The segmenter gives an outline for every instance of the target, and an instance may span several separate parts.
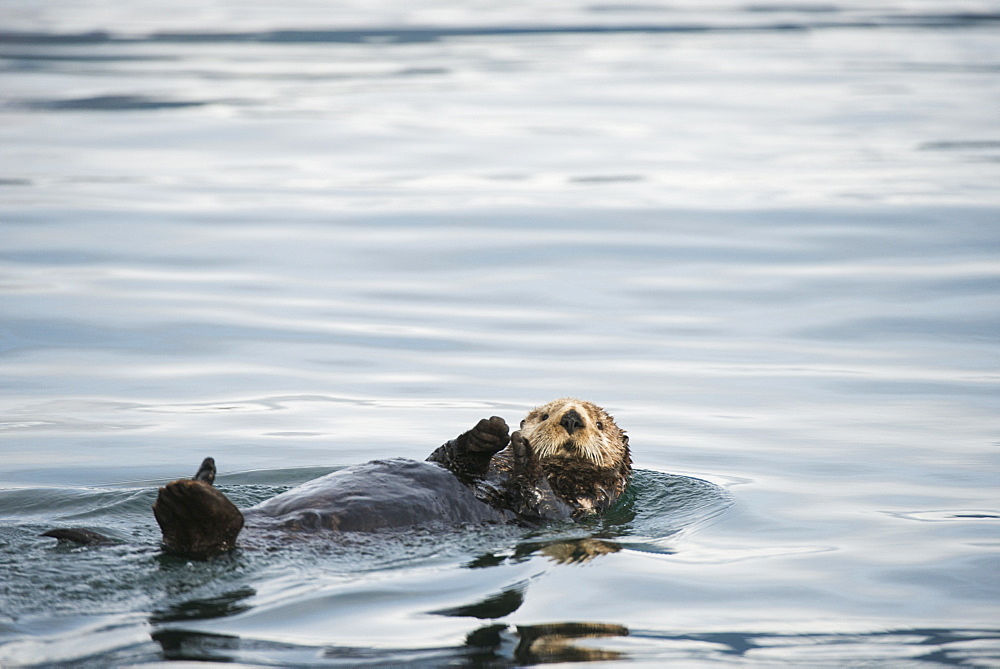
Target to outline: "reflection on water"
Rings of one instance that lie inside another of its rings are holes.
[[[493,666],[518,666],[549,663],[628,659],[625,653],[577,644],[576,641],[628,635],[628,629],[621,626],[584,623],[563,623],[511,628],[505,625],[491,625],[480,628],[469,634],[464,647],[456,649],[438,649],[423,651],[367,651],[349,648],[330,648],[322,651],[322,658],[330,663],[354,666],[370,664],[404,663],[408,666],[439,666],[443,663],[457,662]],[[153,637],[161,646],[164,659],[195,661],[240,661],[241,657],[253,656],[268,663],[294,663],[315,661],[315,653],[291,645],[263,642],[254,642],[232,637],[165,630],[153,632]]]
[[[497,619],[502,618],[516,611],[524,601],[524,589],[528,586],[525,582],[515,587],[507,589],[500,593],[492,595],[477,603],[433,612],[439,615],[459,617],[470,617],[482,619]]]
[[[574,541],[561,541],[545,544],[540,549],[541,553],[555,562],[565,564],[587,562],[599,556],[620,551],[622,547],[614,542],[591,539],[581,539]]]
[[[248,3],[231,0],[5,1],[0,17],[0,664],[124,665],[173,659],[283,664],[524,664],[588,659],[841,666],[852,663],[989,665],[998,659],[997,501],[1000,123],[996,0],[756,4],[736,1],[564,2]],[[606,405],[630,434],[638,472],[628,496],[602,520],[534,529],[474,528],[283,543],[199,565],[164,557],[149,509],[157,488],[211,454],[220,465],[219,485],[244,508],[312,478],[373,458],[420,458],[484,416],[502,415],[513,425],[535,404],[569,394]],[[78,525],[121,540],[112,546],[75,547],[39,534]]]
[[[519,640],[513,659],[525,664],[626,659],[623,653],[578,645],[573,641],[583,639],[596,639],[615,636],[627,636],[629,632],[624,626],[593,623],[555,623],[537,626],[520,626],[516,629]]]
[[[249,606],[242,602],[257,593],[250,587],[244,587],[234,591],[223,593],[219,596],[203,599],[183,601],[163,611],[154,612],[150,619],[151,623],[165,623],[197,619],[221,617],[235,614],[248,610]]]
[[[671,635],[599,623],[556,623],[534,626],[485,625],[470,633],[461,647],[423,650],[358,649],[342,647],[322,649],[324,663],[351,666],[404,662],[409,666],[439,666],[455,662],[502,667],[577,661],[648,660],[730,664],[748,661],[752,664],[830,667],[856,663],[861,656],[869,663],[981,666],[990,664],[1000,644],[1000,633],[973,629],[903,629],[880,632],[827,635],[798,635],[734,632]],[[171,630],[157,630],[152,636],[161,645],[164,659],[196,661],[236,661],[253,656],[258,662],[291,664],[315,661],[315,651],[293,645]]]

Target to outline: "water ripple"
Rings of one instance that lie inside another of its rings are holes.
[[[657,24],[653,23],[629,24],[497,25],[415,27],[381,27],[350,29],[309,29],[267,30],[251,32],[156,32],[142,37],[104,31],[76,33],[58,33],[18,31],[0,32],[0,44],[48,44],[61,45],[152,42],[179,43],[268,43],[287,44],[310,43],[345,43],[356,44],[379,43],[426,43],[458,38],[559,35],[656,34],[726,32],[778,32],[832,29],[889,29],[902,27],[932,29],[989,26],[1000,22],[1000,14],[988,12],[869,14],[865,18],[849,17],[820,20],[815,15],[829,15],[835,12],[804,11],[794,7],[780,8],[790,16],[784,21],[754,23],[738,22]],[[775,13],[772,8],[747,7],[748,16],[760,16]]]

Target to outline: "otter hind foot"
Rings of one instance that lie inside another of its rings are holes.
[[[82,545],[109,545],[119,543],[114,539],[110,538],[95,531],[84,528],[56,528],[45,532],[40,535],[41,536],[54,538],[61,541],[68,541]]]
[[[216,476],[216,467],[214,458],[210,457],[206,457],[202,462],[197,472],[192,478],[192,480],[203,481],[209,484],[213,484]]]
[[[213,459],[207,457],[196,476],[201,478],[176,480],[159,489],[158,497],[153,506],[154,515],[162,531],[164,548],[170,553],[192,559],[206,559],[235,548],[237,537],[243,526],[244,519],[238,508],[220,491],[213,487],[209,481],[214,480],[215,468]]]

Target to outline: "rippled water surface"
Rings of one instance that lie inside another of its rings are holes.
[[[991,1],[838,3],[548,2],[280,3],[10,0],[0,7],[0,665],[115,666],[171,660],[237,661],[249,665],[461,664],[495,666],[584,661],[792,666],[1000,664],[1000,35],[1000,4]],[[195,564],[162,556],[150,505],[163,481],[192,474],[203,456],[216,457],[223,491],[247,506],[315,477],[376,456],[421,458],[486,415],[516,423],[530,407],[568,394],[606,406],[630,435],[638,472],[626,500],[603,520],[541,528],[440,528],[296,542]],[[47,528],[85,526],[116,538],[111,546],[71,547],[37,536]]]

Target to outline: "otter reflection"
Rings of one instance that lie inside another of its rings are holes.
[[[521,562],[534,555],[539,554],[559,564],[583,563],[604,555],[618,552],[622,549],[621,545],[613,541],[590,536],[582,538],[523,542],[517,545],[512,553],[486,553],[465,564],[467,568],[473,569],[494,567],[509,562]]]
[[[480,628],[470,633],[466,639],[466,646],[470,654],[469,661],[492,664],[511,660],[517,665],[547,663],[626,659],[622,652],[574,644],[576,640],[629,635],[629,629],[619,624],[568,622],[514,627],[500,623]],[[620,546],[610,541],[590,537],[577,539],[518,544],[513,556],[484,555],[468,566],[472,568],[494,566],[509,559],[520,560],[534,554],[540,554],[558,563],[581,563],[621,550]],[[433,612],[434,614],[452,617],[470,617],[485,620],[498,620],[515,612],[523,605],[528,583],[524,582],[470,604]],[[513,658],[504,658],[501,650],[514,646]]]
[[[472,632],[467,636],[466,646],[470,654],[469,661],[499,666],[508,664],[521,665],[590,661],[608,661],[628,659],[627,655],[620,651],[576,644],[580,640],[629,636],[628,627],[616,624],[571,622],[512,627],[502,624],[492,625]],[[504,657],[503,648],[514,644],[513,657]]]
[[[621,547],[614,542],[592,538],[586,538],[569,541],[556,541],[542,545],[539,550],[540,553],[557,563],[563,564],[587,562],[599,556],[620,551]]]
[[[462,646],[431,649],[377,649],[327,646],[320,657],[339,663],[357,663],[367,665],[382,662],[379,666],[402,666],[413,662],[426,666],[443,666],[447,665],[504,667],[567,662],[628,660],[625,652],[595,646],[592,640],[629,636],[628,627],[613,624],[572,622],[529,626],[489,625],[469,633]],[[299,664],[304,656],[316,658],[308,648],[292,644],[227,635],[167,628],[161,628],[152,632],[152,639],[160,646],[160,658],[171,661],[236,662],[250,658],[265,664]]]
[[[519,626],[517,630],[520,640],[514,654],[516,660],[524,664],[574,661],[617,660],[626,658],[622,652],[591,647],[574,645],[573,640],[628,636],[629,632],[628,628],[620,625],[596,623],[556,623],[533,626]]]

